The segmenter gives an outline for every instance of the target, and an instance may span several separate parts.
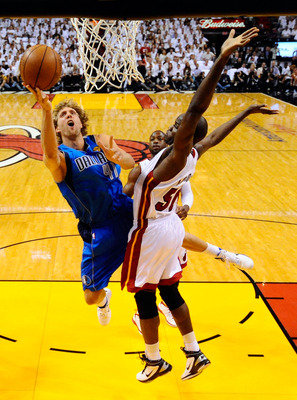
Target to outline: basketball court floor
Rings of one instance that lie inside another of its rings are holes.
[[[186,230],[209,242],[229,250],[247,254],[254,259],[254,270],[242,271],[202,254],[189,252],[189,259],[180,288],[189,305],[196,333],[202,350],[211,361],[211,366],[195,379],[183,382],[180,378],[185,368],[185,358],[180,348],[183,344],[177,329],[169,327],[161,315],[160,344],[162,357],[174,366],[171,373],[149,384],[140,384],[134,377],[143,367],[137,353],[144,350],[143,340],[131,320],[135,309],[134,296],[120,289],[120,270],[113,275],[110,285],[113,294],[111,299],[112,319],[106,328],[99,325],[95,308],[85,305],[80,278],[80,264],[82,241],[78,235],[75,218],[42,162],[40,139],[41,111],[30,93],[0,94],[0,305],[0,400],[81,400],[99,398],[107,400],[145,399],[172,400],[297,400],[297,340],[297,144],[296,107],[259,93],[215,94],[211,105],[205,114],[211,131],[253,103],[277,107],[279,115],[250,115],[218,146],[210,150],[198,161],[196,174],[191,181],[195,199],[193,207],[184,223]],[[50,95],[54,105],[65,97],[73,97],[88,111],[90,118],[89,134],[105,133],[114,135],[120,145],[132,154],[137,161],[147,157],[149,135],[156,129],[166,130],[180,113],[186,110],[193,93],[167,93],[155,94],[142,93],[80,94],[73,93]],[[126,181],[128,172],[122,172],[122,181]]]

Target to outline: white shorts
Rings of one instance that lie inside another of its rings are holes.
[[[137,224],[133,226],[129,234],[129,239],[122,271],[122,288],[126,285],[129,292],[136,292],[141,289],[154,289],[161,285],[170,285],[176,282],[181,278],[182,272],[181,264],[178,258],[185,233],[183,224],[180,219],[174,212],[164,217],[146,220],[145,224],[140,226]]]

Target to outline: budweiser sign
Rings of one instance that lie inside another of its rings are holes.
[[[201,28],[204,29],[214,29],[235,28],[245,28],[245,23],[243,19],[202,19],[200,20]]]

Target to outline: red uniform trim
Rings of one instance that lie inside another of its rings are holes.
[[[126,251],[122,269],[121,284],[122,289],[127,285],[129,291],[130,285],[134,286],[140,254],[141,248],[142,238],[144,234],[148,224],[148,220],[146,218],[151,202],[150,203],[151,197],[150,196],[152,191],[160,182],[154,179],[152,170],[145,179],[143,183],[141,199],[140,199],[138,212],[137,215],[138,219],[138,223],[137,227],[133,232],[130,240],[128,243]]]
[[[142,290],[155,290],[160,286],[170,286],[174,284],[179,281],[182,277],[182,271],[180,271],[171,277],[172,278],[160,280],[160,282],[156,284],[147,283],[141,287],[136,287],[132,281],[128,283],[127,288],[129,292],[133,292],[134,293],[138,292]]]

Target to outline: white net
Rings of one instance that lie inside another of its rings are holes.
[[[98,20],[86,18],[72,18],[71,21],[77,33],[79,48],[79,52],[83,62],[85,81],[85,90],[88,92],[101,89],[108,84],[116,88],[121,88],[135,80],[139,80],[143,81],[143,77],[139,72],[137,68],[135,46],[135,40],[138,26],[140,21],[122,21]]]

